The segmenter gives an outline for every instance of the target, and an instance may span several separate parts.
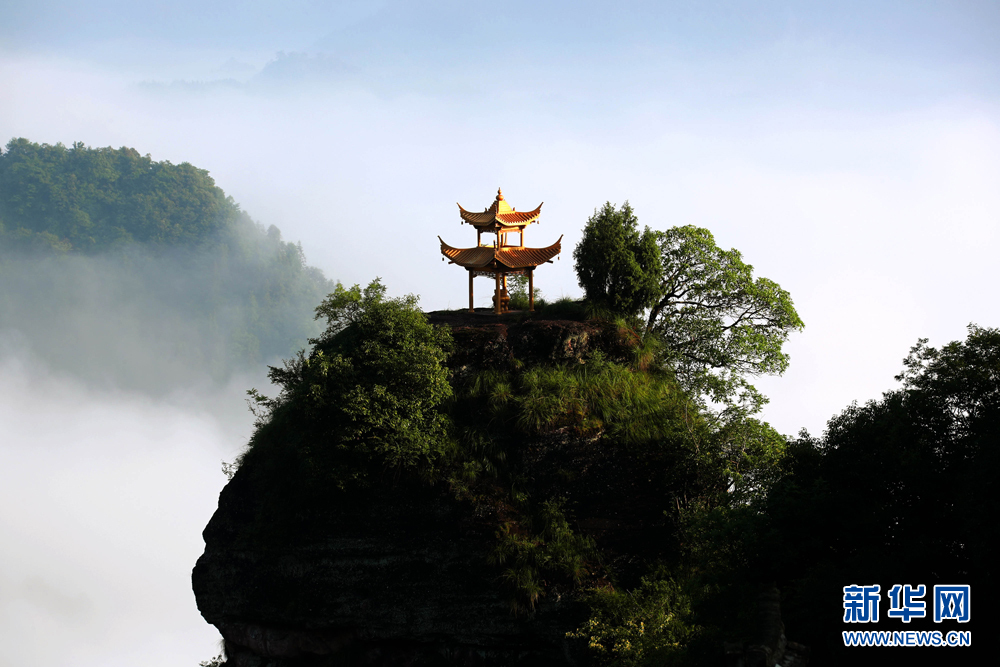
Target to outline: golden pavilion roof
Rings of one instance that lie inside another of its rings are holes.
[[[561,253],[561,244],[562,236],[552,245],[544,248],[512,247],[489,245],[483,245],[472,248],[455,248],[445,243],[439,236],[442,254],[454,263],[470,269],[482,269],[497,268],[501,265],[509,269],[533,268],[552,259]]]
[[[518,231],[533,222],[537,221],[540,215],[541,204],[532,211],[522,212],[515,211],[505,200],[499,188],[497,197],[490,207],[486,208],[482,213],[469,211],[458,204],[463,222],[467,222],[481,231]]]

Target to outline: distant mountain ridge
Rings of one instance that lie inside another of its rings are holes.
[[[238,205],[217,186],[207,171],[186,163],[175,165],[168,161],[156,162],[132,148],[90,148],[78,141],[71,146],[38,144],[19,137],[10,141],[0,157],[0,218],[7,241],[31,240],[38,244],[49,242],[54,249],[97,253],[130,241],[162,246],[202,243],[236,222],[243,214]]]
[[[11,140],[0,155],[0,334],[26,341],[32,352],[59,369],[105,383],[146,388],[183,384],[204,373],[221,380],[238,370],[264,369],[262,364],[290,356],[321,330],[313,319],[314,309],[335,284],[306,262],[300,245],[283,241],[279,229],[258,224],[201,169],[187,163],[158,162],[132,148],[90,148],[78,142],[71,146],[39,144],[21,138]]]

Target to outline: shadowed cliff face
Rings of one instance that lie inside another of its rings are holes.
[[[229,664],[242,666],[317,665],[505,665],[509,664],[568,665],[584,662],[582,641],[565,638],[586,616],[580,604],[558,594],[543,596],[532,614],[513,614],[501,581],[501,569],[490,562],[497,541],[498,508],[461,499],[447,482],[430,483],[416,473],[388,471],[367,487],[349,490],[304,488],[291,473],[276,477],[272,468],[294,470],[250,456],[220,495],[219,508],[204,531],[206,549],[193,571],[193,587],[201,613],[224,636]],[[629,349],[613,328],[575,322],[526,322],[455,328],[456,350],[448,362],[454,374],[467,374],[529,360],[580,362],[601,346],[620,355]],[[586,470],[589,447],[571,455],[564,437],[525,443],[525,451],[544,478],[546,468],[575,458],[574,467]]]
[[[425,486],[417,480],[385,480],[367,491],[321,507],[307,508],[271,534],[275,542],[248,534],[256,528],[268,533],[273,527],[254,525],[262,513],[250,475],[240,470],[221,495],[219,510],[205,530],[206,548],[193,573],[194,589],[202,615],[221,630],[231,665],[355,664],[360,665],[439,664],[469,665],[566,663],[565,627],[573,615],[570,606],[555,600],[544,603],[532,617],[514,617],[496,582],[497,570],[487,562],[494,540],[490,527],[453,499],[447,488]]]

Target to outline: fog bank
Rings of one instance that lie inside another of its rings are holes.
[[[214,390],[178,390],[155,401],[141,393],[95,388],[84,381],[51,371],[42,361],[8,342],[0,350],[0,530],[4,545],[0,556],[0,666],[159,666],[196,665],[218,653],[218,633],[199,616],[190,588],[190,570],[204,547],[199,534],[213,512],[226,478],[221,471],[221,460],[232,461],[250,434],[251,419],[242,402],[243,389],[255,383],[262,388],[262,378],[240,377]]]

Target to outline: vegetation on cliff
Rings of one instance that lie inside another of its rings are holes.
[[[722,637],[745,638],[759,581],[735,581],[748,557],[739,544],[719,548],[718,535],[752,519],[783,468],[786,440],[752,415],[763,402],[744,377],[786,368],[781,346],[790,331],[802,326],[786,293],[766,279],[755,279],[736,251],[721,252],[704,229],[638,233],[632,209],[607,206],[593,217],[575,254],[588,302],[539,304],[538,318],[479,326],[433,327],[416,308],[416,298],[388,299],[379,280],[364,289],[338,287],[316,311],[328,324],[309,349],[270,373],[282,392],[273,399],[251,391],[259,421],[234,482],[253,490],[253,518],[234,538],[247,548],[268,552],[289,544],[319,544],[353,515],[359,536],[379,527],[363,525],[366,505],[381,514],[387,496],[426,504],[428,532],[437,531],[442,497],[463,516],[464,535],[476,536],[486,586],[502,594],[516,619],[560,609],[551,645],[569,640],[598,663],[633,665],[697,662],[719,652]],[[721,413],[707,407],[710,399],[727,404]],[[653,308],[648,327],[635,315]],[[514,284],[516,297],[526,297],[526,286]]]
[[[658,664],[667,657],[696,659],[718,649],[720,632],[739,632],[740,614],[751,603],[736,594],[732,618],[700,617],[699,605],[718,596],[694,565],[699,534],[694,527],[706,513],[758,503],[778,471],[786,442],[767,425],[748,416],[721,420],[709,414],[679,385],[671,368],[656,363],[658,346],[621,322],[525,321],[517,334],[507,325],[450,329],[430,326],[412,298],[388,299],[378,280],[367,287],[339,288],[316,311],[328,327],[310,349],[270,373],[282,392],[273,399],[251,392],[258,410],[258,428],[241,462],[240,474],[257,488],[260,515],[242,537],[257,548],[322,539],[325,524],[361,508],[370,496],[412,487],[414,500],[433,488],[452,500],[486,541],[493,585],[506,598],[513,614],[529,619],[540,606],[564,600],[572,609],[563,621],[562,636],[592,647],[599,659],[628,664]],[[558,348],[575,339],[576,351],[563,361],[539,355],[539,340],[552,336]]]
[[[255,391],[250,392],[258,411],[258,431],[251,442],[250,455],[258,455],[257,449],[289,446],[288,436],[294,432],[297,446],[294,453],[309,476],[302,483],[328,485],[345,492],[370,484],[383,472],[417,469],[429,474],[450,448],[448,421],[441,407],[452,395],[444,362],[450,346],[450,331],[428,325],[413,296],[396,299],[385,298],[385,287],[377,279],[363,290],[358,286],[348,289],[338,286],[317,309],[317,317],[326,317],[327,328],[313,341],[310,353],[301,352],[281,368],[271,367],[270,380],[281,388],[281,394],[272,400]]]

